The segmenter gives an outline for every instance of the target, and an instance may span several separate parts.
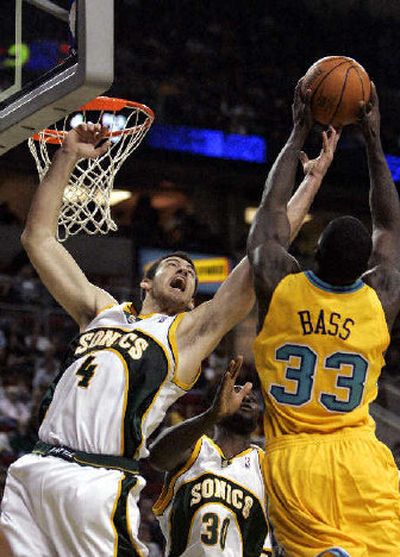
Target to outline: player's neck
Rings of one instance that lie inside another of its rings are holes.
[[[157,302],[153,299],[146,299],[143,303],[140,313],[146,315],[156,313],[167,315],[176,315],[178,312],[176,307],[169,307],[168,305],[164,305]]]
[[[250,438],[248,434],[241,434],[234,432],[231,430],[227,430],[221,426],[217,426],[214,437],[214,442],[219,446],[223,453],[226,458],[231,458],[250,447]]]
[[[315,271],[315,275],[321,280],[326,283],[333,286],[348,286],[354,283],[356,279],[346,282],[338,280],[337,277],[324,273],[321,269],[317,268]]]

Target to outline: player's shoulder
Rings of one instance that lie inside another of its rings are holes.
[[[363,281],[375,291],[384,311],[389,330],[399,310],[400,304],[400,271],[392,265],[386,264],[379,264],[366,272],[362,277]]]
[[[260,247],[260,254],[253,259],[254,281],[255,287],[257,292],[268,293],[272,293],[277,286],[286,276],[300,272],[301,270],[298,260],[290,254],[281,246],[273,244],[273,249],[268,250],[268,258],[267,253],[266,246]]]
[[[383,295],[393,297],[400,299],[400,271],[395,266],[388,264],[379,264],[374,267],[363,274],[362,279],[365,283],[376,291],[378,295]]]
[[[124,302],[120,303],[114,299],[100,307],[93,318],[83,330],[95,327],[125,326],[135,322],[137,320],[138,314],[132,302]]]

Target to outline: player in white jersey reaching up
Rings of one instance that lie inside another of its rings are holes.
[[[109,146],[98,146],[108,131],[99,124],[82,124],[68,133],[49,170],[34,196],[21,241],[46,288],[79,325],[80,334],[72,343],[59,375],[43,401],[39,434],[40,441],[33,454],[24,456],[9,468],[2,508],[1,523],[16,556],[53,555],[73,557],[147,555],[146,547],[137,540],[139,517],[137,501],[145,482],[138,472],[137,460],[147,456],[146,439],[158,426],[170,405],[194,385],[201,362],[214,348],[225,334],[249,312],[254,302],[250,265],[246,258],[239,263],[211,300],[193,309],[193,301],[197,280],[193,262],[184,254],[172,254],[156,262],[140,283],[145,294],[141,314],[130,303],[118,304],[112,296],[89,281],[69,253],[56,239],[57,221],[64,191],[73,168],[79,159],[100,156]],[[299,187],[288,208],[293,236],[297,231],[321,183],[308,181]],[[325,145],[320,156],[325,157],[329,146]]]
[[[250,383],[240,386],[235,384],[243,359],[239,357],[231,362],[223,378],[211,407],[201,414],[163,431],[150,447],[150,463],[159,470],[167,471],[163,490],[153,509],[159,521],[166,540],[166,557],[247,557],[272,556],[266,514],[266,495],[262,472],[262,460],[265,454],[259,447],[251,444],[251,435],[257,426],[261,410]],[[214,428],[212,438],[207,435]]]

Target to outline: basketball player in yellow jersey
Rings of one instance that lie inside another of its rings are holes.
[[[259,330],[254,346],[256,365],[262,384],[266,407],[264,423],[266,439],[265,475],[270,498],[269,513],[276,539],[287,557],[313,557],[317,554],[349,555],[353,557],[398,557],[400,553],[400,500],[397,469],[390,451],[375,437],[373,420],[369,414],[369,405],[377,396],[377,383],[389,342],[389,332],[400,306],[400,206],[398,196],[381,147],[378,98],[374,86],[370,105],[360,107],[360,124],[365,139],[370,176],[370,204],[372,220],[372,238],[361,222],[350,216],[335,219],[326,227],[318,242],[315,271],[301,271],[298,262],[288,253],[289,227],[286,208],[294,182],[296,159],[312,124],[308,99],[302,99],[299,84],[295,93],[293,108],[294,127],[291,135],[270,173],[248,242],[249,256],[254,270],[256,294],[259,308]],[[318,159],[310,163],[302,152],[300,156],[310,181],[327,172]]]

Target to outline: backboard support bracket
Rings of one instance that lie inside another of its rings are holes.
[[[0,111],[0,155],[27,139],[34,132],[52,125],[66,114],[72,112],[90,100],[103,93],[112,85],[114,74],[114,0],[77,0],[77,18],[78,22],[77,37],[78,50],[76,62],[53,76],[32,90],[24,92]]]

